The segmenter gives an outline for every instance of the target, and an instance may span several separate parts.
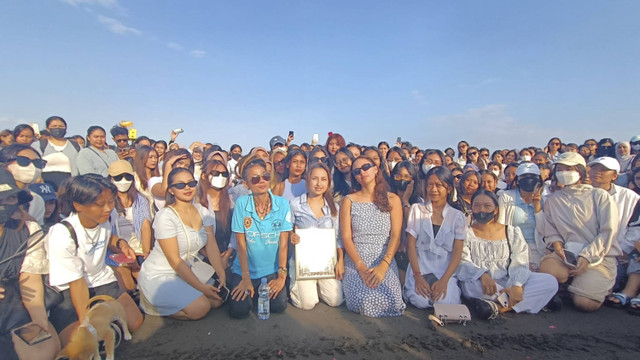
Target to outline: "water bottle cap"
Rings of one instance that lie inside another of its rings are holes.
[[[266,284],[267,283],[267,279],[266,278],[262,278],[261,280],[261,284]]]

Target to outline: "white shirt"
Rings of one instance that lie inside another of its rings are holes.
[[[629,227],[628,225],[630,221],[637,203],[640,198],[640,195],[629,189],[612,184],[611,183],[611,188],[608,192],[613,198],[618,208],[618,215],[620,219],[617,238],[622,250],[629,254],[633,250],[635,242],[640,239],[640,227]]]
[[[156,206],[158,210],[164,209],[166,201],[164,197],[157,197],[154,195],[152,193],[152,189],[154,185],[163,183],[162,182],[163,178],[162,176],[156,176],[158,177],[153,177],[149,179],[148,184],[148,189],[151,194],[152,194],[153,198],[154,203]]]
[[[45,244],[49,258],[49,283],[61,290],[69,289],[69,283],[84,277],[89,289],[117,281],[112,269],[105,264],[105,259],[111,233],[110,227],[108,222],[99,225],[93,229],[85,229],[81,224],[77,213],[72,213],[65,221],[69,222],[74,228],[78,242],[78,249],[68,229],[62,224],[57,224],[51,227],[47,236]],[[93,242],[89,237],[94,238]]]

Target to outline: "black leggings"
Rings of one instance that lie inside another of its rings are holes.
[[[236,301],[229,296],[229,313],[231,317],[240,319],[248,316],[253,306],[253,299],[248,296],[244,300]],[[287,294],[286,287],[283,287],[275,299],[270,299],[270,312],[275,313],[279,313],[284,312],[287,306]],[[231,272],[228,278],[228,286],[231,291],[242,281],[242,276]],[[262,279],[252,279],[252,284],[255,291],[254,297],[257,302],[258,290]],[[268,282],[277,278],[277,272],[270,275],[266,276]]]

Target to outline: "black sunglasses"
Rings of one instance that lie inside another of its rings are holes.
[[[209,174],[215,177],[222,175],[224,177],[229,177],[229,172],[227,171],[221,172],[216,170],[212,170]]]
[[[635,142],[630,142],[631,145],[640,145],[640,141],[633,141]]]
[[[454,178],[459,180],[464,175],[462,174],[457,174],[459,175],[455,175]]]
[[[197,185],[197,181],[193,180],[186,183],[176,183],[171,185],[171,187],[174,187],[180,190],[184,189],[188,186],[191,188],[195,188]]]
[[[23,167],[25,167],[32,163],[33,163],[35,167],[39,169],[43,169],[46,166],[47,162],[46,160],[38,159],[31,159],[27,157],[23,156],[17,156],[15,160],[16,160],[17,164]]]
[[[312,157],[309,162],[312,163],[320,163],[328,164],[328,158],[326,157]]]
[[[128,181],[133,181],[134,177],[132,174],[125,173],[119,175],[113,176],[113,180],[117,182],[121,181],[123,178],[127,180]]]
[[[356,176],[360,175],[363,171],[367,171],[374,167],[376,165],[368,163],[364,165],[360,168],[354,169],[353,168],[352,173],[355,177]]]
[[[469,155],[474,156],[472,155],[476,155],[479,153],[477,152],[473,151],[475,152],[469,152]]]
[[[114,141],[118,143],[121,142],[127,142],[130,140],[126,139],[118,139]]]
[[[250,180],[253,185],[255,185],[259,183],[261,179],[268,182],[269,180],[270,182],[271,175],[268,173],[264,173],[261,175],[256,175],[252,176]]]

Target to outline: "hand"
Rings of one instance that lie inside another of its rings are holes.
[[[135,252],[126,241],[118,241],[117,245],[119,246],[119,249],[122,254],[131,259],[135,259],[136,257]]]
[[[516,305],[523,300],[523,288],[520,286],[513,286],[508,288],[500,290],[500,293],[505,293],[508,295],[509,299],[509,307],[511,308]]]
[[[588,260],[583,257],[579,257],[578,260],[576,268],[572,270],[569,270],[569,275],[572,276],[576,276],[581,275],[585,273],[589,264]]]
[[[408,204],[409,202],[409,200],[413,192],[414,185],[414,181],[412,179],[411,181],[408,185],[403,195],[401,200],[402,202],[402,204]]]
[[[373,268],[368,269],[366,274],[367,278],[365,281],[365,285],[370,288],[373,289],[379,286],[382,282],[386,274],[387,268],[388,268],[385,263],[382,263],[377,266]]]
[[[286,276],[281,277],[279,276],[275,279],[268,282],[269,290],[270,291],[269,296],[270,299],[275,299],[279,293],[284,287],[286,278]]]
[[[175,140],[179,134],[172,130],[171,133],[171,141],[174,142],[175,142]]]
[[[247,296],[253,297],[255,293],[253,286],[249,278],[243,278],[239,284],[232,290],[231,294],[234,301],[241,301],[245,300]]]
[[[218,294],[220,290],[212,285],[208,284],[202,284],[202,285],[199,290],[208,298],[219,300],[223,300],[222,299]]]
[[[217,288],[219,290],[223,288],[226,284],[226,278],[224,274],[222,276],[218,276],[218,280],[220,284]]]
[[[430,299],[434,302],[435,302],[446,297],[447,291],[448,279],[440,278],[442,279],[437,280],[431,287]]]
[[[223,266],[224,270],[225,269],[228,267],[228,263],[231,256],[231,254],[233,250],[229,249],[227,249],[227,250],[221,253],[221,258]]]
[[[119,159],[122,160],[126,159],[128,157],[129,153],[129,151],[122,151],[117,154]]]
[[[416,274],[414,272],[415,286],[415,292],[425,298],[429,298],[431,293],[431,288],[429,284],[424,278],[422,275]]]
[[[553,243],[554,251],[565,263],[566,261],[566,256],[564,252],[563,244],[562,243],[558,241],[558,242]]]
[[[483,294],[488,295],[493,295],[497,293],[497,286],[495,282],[488,273],[484,273],[480,278],[483,290]]]
[[[336,276],[336,280],[341,280],[343,279],[344,271],[344,261],[345,260],[341,259],[336,263],[334,270],[335,269]]]
[[[532,204],[534,207],[534,212],[537,213],[541,211],[542,209],[541,201],[542,199],[541,194],[544,187],[545,186],[541,186],[540,185],[539,190],[533,192],[531,196],[531,200]]]
[[[4,296],[5,290],[1,285],[0,287],[0,300],[4,299],[5,295]]]
[[[290,238],[290,242],[292,245],[296,245],[300,243],[300,236],[294,232],[291,232]]]

